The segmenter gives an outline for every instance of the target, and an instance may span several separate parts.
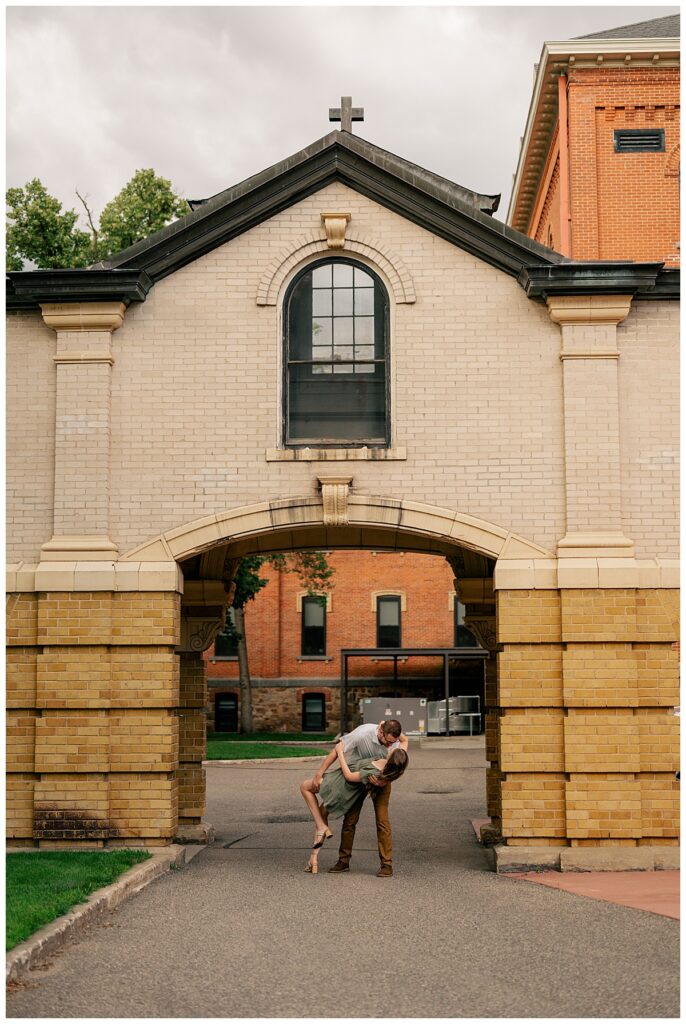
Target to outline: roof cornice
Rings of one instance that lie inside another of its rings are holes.
[[[537,69],[525,130],[520,147],[507,214],[507,223],[521,231],[527,231],[536,195],[537,172],[539,177],[547,154],[550,137],[557,118],[557,101],[556,78],[573,68],[595,67],[600,66],[614,68],[630,66],[670,67],[680,65],[680,41],[679,37],[661,38],[646,38],[632,39],[585,39],[550,41],[544,43]],[[525,193],[527,199],[521,199],[525,189],[530,190]]]
[[[145,271],[134,269],[119,269],[106,271],[87,269],[54,269],[12,272],[7,275],[6,304],[8,310],[38,309],[40,303],[56,302],[61,303],[78,302],[117,301],[127,306],[132,302],[143,302],[154,283]]]
[[[600,261],[571,262],[555,266],[532,266],[524,268],[517,279],[529,298],[545,300],[550,297],[570,295],[629,294],[642,299],[679,299],[680,277],[678,270],[664,270],[662,263],[639,263]]]

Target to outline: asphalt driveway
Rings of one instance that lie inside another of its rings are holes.
[[[483,748],[467,739],[460,750],[411,751],[411,768],[394,787],[391,805],[395,847],[395,877],[376,879],[377,863],[372,807],[364,807],[350,873],[305,875],[311,829],[297,786],[313,764],[209,765],[207,819],[217,826],[218,840],[183,869],[160,878],[79,938],[8,996],[8,1017],[385,1017],[678,1017],[678,922],[648,913],[494,875],[476,841],[469,819],[485,817]],[[323,869],[336,860],[336,835],[319,858]]]

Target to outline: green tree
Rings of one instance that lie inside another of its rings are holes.
[[[322,552],[304,552],[280,553],[267,556],[248,556],[241,560],[234,578],[235,591],[232,603],[235,621],[235,632],[228,626],[232,636],[236,637],[238,653],[241,718],[241,732],[253,732],[252,717],[252,691],[245,628],[244,609],[248,602],[254,599],[260,591],[269,581],[260,575],[261,568],[266,564],[280,572],[295,572],[309,596],[319,597],[324,603],[326,592],[331,589],[334,571]]]
[[[104,207],[100,219],[100,236],[102,247],[107,253],[117,252],[128,247],[143,238],[162,228],[174,220],[190,211],[189,203],[174,193],[170,181],[156,175],[153,168],[138,170],[117,196]]]
[[[63,211],[60,201],[49,194],[39,179],[35,178],[23,187],[7,189],[6,197],[8,223],[6,234],[6,253],[7,269],[11,271],[21,270],[27,260],[40,269],[69,268],[86,266],[90,260],[90,236],[76,227],[78,216],[74,210]]]

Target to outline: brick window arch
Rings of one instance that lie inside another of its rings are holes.
[[[348,444],[386,446],[390,443],[388,348],[388,295],[380,279],[368,266],[347,258],[328,258],[309,265],[295,279],[286,293],[284,315],[285,340],[284,425],[285,444],[292,446]]]

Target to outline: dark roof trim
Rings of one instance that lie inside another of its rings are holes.
[[[8,310],[37,309],[40,303],[118,301],[127,306],[132,302],[143,302],[154,283],[145,271],[119,269],[106,271],[86,269],[56,269],[14,272],[8,274],[6,300]]]
[[[597,294],[631,294],[639,298],[659,298],[674,299],[679,298],[679,271],[664,270],[662,263],[595,262],[587,261],[555,266],[531,266],[524,268],[517,279],[529,298],[545,299],[551,296]]]
[[[350,187],[514,276],[531,261],[558,263],[563,258],[482,212],[497,208],[497,197],[477,194],[346,132],[335,131],[289,158],[206,201],[192,213],[120,253],[96,265],[91,269],[105,271],[117,268],[144,269],[155,282],[335,181],[342,181]]]

